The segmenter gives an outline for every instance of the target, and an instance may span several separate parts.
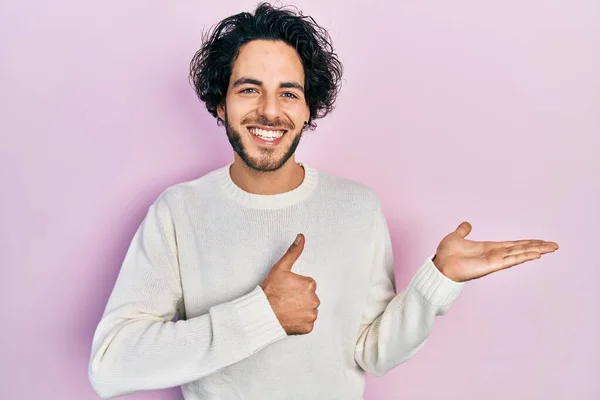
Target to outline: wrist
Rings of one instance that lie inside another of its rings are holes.
[[[456,280],[452,278],[448,272],[447,268],[445,268],[445,264],[443,260],[436,254],[432,259],[432,262],[439,272],[447,278],[456,281]]]
[[[440,264],[440,260],[438,256],[437,257],[437,253],[436,255],[434,255],[431,261],[435,266],[441,273]]]

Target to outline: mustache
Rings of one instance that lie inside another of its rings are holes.
[[[287,121],[276,119],[272,121],[263,116],[259,116],[255,118],[248,117],[243,119],[241,122],[242,125],[251,125],[253,124],[260,125],[276,129],[291,130],[295,130],[295,126],[292,121],[287,120]]]

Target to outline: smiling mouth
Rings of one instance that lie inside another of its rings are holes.
[[[253,136],[266,142],[275,142],[279,140],[287,131],[283,129],[277,129],[266,127],[249,126],[247,129]]]

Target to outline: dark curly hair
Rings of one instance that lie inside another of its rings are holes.
[[[203,35],[203,44],[193,57],[190,64],[190,80],[199,99],[204,102],[209,113],[217,118],[217,124],[222,123],[217,113],[217,105],[224,103],[234,62],[238,55],[242,45],[256,39],[280,40],[295,48],[303,64],[305,76],[304,88],[306,101],[310,111],[310,117],[307,128],[314,129],[316,125],[313,120],[326,116],[333,110],[335,101],[340,89],[343,67],[333,49],[331,39],[327,31],[318,25],[313,18],[283,7],[278,8],[266,3],[260,3],[256,9],[254,15],[244,12],[225,18],[209,32]]]

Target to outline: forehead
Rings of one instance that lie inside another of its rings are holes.
[[[241,77],[258,79],[263,82],[267,87],[271,84],[277,85],[281,82],[296,81],[304,86],[304,72],[302,63],[298,54],[294,48],[281,41],[261,40],[255,40],[243,45],[240,49],[239,54],[234,63],[230,83]]]

